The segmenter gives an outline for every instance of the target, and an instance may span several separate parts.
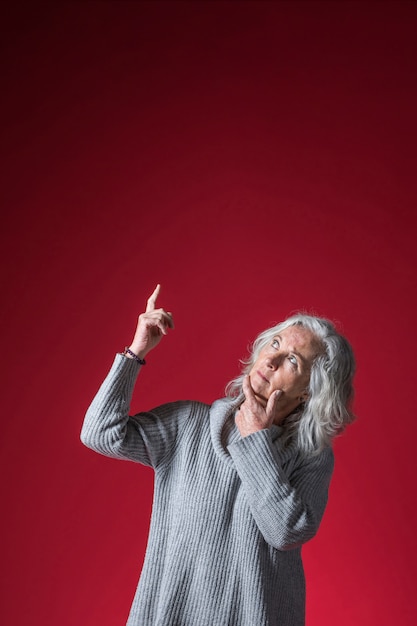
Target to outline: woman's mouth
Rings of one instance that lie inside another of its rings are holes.
[[[267,383],[269,384],[269,380],[258,370],[257,369],[257,374]]]

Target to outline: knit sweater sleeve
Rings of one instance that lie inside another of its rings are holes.
[[[163,405],[151,411],[129,416],[129,409],[135,383],[141,367],[133,359],[129,359],[117,354],[113,365],[87,411],[81,431],[81,440],[83,444],[97,452],[113,458],[130,460],[155,467],[169,456],[175,445],[181,425],[189,415],[191,402],[176,402]]]
[[[266,429],[252,434],[229,445],[228,449],[233,459],[247,497],[254,520],[267,543],[279,550],[288,550],[298,547],[310,539],[316,534],[326,506],[329,485],[334,465],[334,458],[331,448],[325,448],[319,455],[301,458],[288,476],[280,459],[279,448],[273,443],[270,430]]]

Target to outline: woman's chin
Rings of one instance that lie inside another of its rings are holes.
[[[259,403],[265,408],[266,408],[268,400],[266,397],[259,393],[255,392],[254,393],[254,394]]]

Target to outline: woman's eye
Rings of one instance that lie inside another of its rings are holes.
[[[278,340],[274,339],[271,344],[273,348],[279,348],[279,344]]]
[[[289,356],[288,358],[292,365],[296,367],[298,365],[297,360],[295,356]]]

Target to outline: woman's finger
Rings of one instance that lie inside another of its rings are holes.
[[[269,418],[273,420],[274,417],[277,411],[278,405],[279,400],[282,394],[282,390],[275,390],[271,395],[268,400],[266,408],[266,413],[268,417]]]
[[[166,324],[169,328],[174,328],[174,324],[173,320],[172,315],[171,313],[167,312],[163,309],[161,309],[161,313]]]
[[[174,328],[174,324],[173,317],[171,312],[166,312],[166,313],[169,317],[170,323],[169,321],[170,328]]]
[[[143,314],[142,318],[148,326],[155,326],[161,323],[170,328],[174,328],[173,320],[171,315],[162,309],[157,309]]]
[[[157,284],[157,285],[154,291],[148,299],[147,301],[146,312],[150,312],[154,310],[155,310],[155,303],[160,291],[160,284]]]
[[[245,397],[247,402],[256,402],[256,400],[255,395],[250,383],[250,376],[246,375],[243,380],[242,386]]]

